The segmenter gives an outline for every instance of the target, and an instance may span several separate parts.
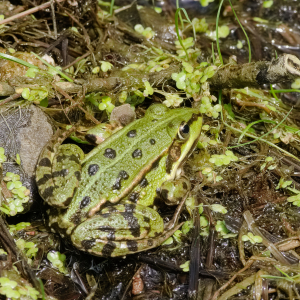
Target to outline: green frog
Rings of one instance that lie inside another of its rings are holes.
[[[165,182],[179,179],[182,166],[197,144],[200,135],[202,123],[202,117],[197,109],[189,108],[170,109],[161,104],[154,104],[148,108],[144,117],[131,123],[112,135],[86,155],[77,145],[61,143],[71,134],[72,130],[62,133],[56,133],[52,139],[44,148],[39,158],[36,171],[36,180],[40,195],[51,207],[49,214],[49,224],[53,231],[59,232],[63,238],[70,238],[72,243],[79,249],[98,256],[122,256],[159,246],[177,230],[181,224],[177,225],[179,213],[175,214],[172,221],[165,226],[162,218],[155,208],[154,201],[158,196],[159,189]]]

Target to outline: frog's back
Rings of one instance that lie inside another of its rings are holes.
[[[75,195],[76,200],[72,202],[69,212],[74,213],[80,207],[84,210],[83,202],[88,204],[86,208],[91,207],[95,207],[101,200],[116,203],[125,196],[138,184],[142,184],[145,175],[153,166],[168,150],[177,134],[178,129],[181,123],[190,120],[192,115],[196,110],[187,108],[171,110],[162,105],[153,105],[148,110],[144,118],[135,121],[113,135],[92,151],[86,157],[83,162],[82,169],[82,175],[80,186]]]

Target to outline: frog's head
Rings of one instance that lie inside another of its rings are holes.
[[[154,104],[148,109],[147,114],[155,115],[156,119],[162,119],[166,120],[166,129],[172,141],[168,150],[168,155],[166,165],[166,170],[168,174],[168,180],[176,178],[183,164],[189,156],[196,146],[201,133],[202,123],[202,117],[198,109],[186,108],[170,109],[161,104]]]

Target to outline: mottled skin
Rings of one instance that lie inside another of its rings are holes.
[[[178,225],[164,229],[163,221],[159,214],[152,208],[154,199],[157,195],[156,191],[164,181],[176,179],[182,165],[196,145],[201,131],[202,120],[197,109],[185,108],[171,110],[160,104],[156,104],[149,108],[144,118],[135,121],[125,127],[108,138],[84,157],[82,150],[77,145],[60,145],[71,132],[56,135],[43,150],[39,159],[36,171],[36,179],[40,194],[47,203],[53,207],[50,213],[50,225],[64,236],[70,236],[72,242],[77,248],[99,256],[120,256],[145,250],[158,246],[178,229]]]

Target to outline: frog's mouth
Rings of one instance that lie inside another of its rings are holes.
[[[168,180],[172,180],[176,178],[177,172],[187,160],[195,148],[197,144],[200,137],[202,125],[202,118],[198,114],[194,114],[188,123],[190,130],[190,135],[188,139],[184,141],[179,139],[180,138],[175,139],[173,143],[170,147],[168,152],[169,152],[166,163],[166,171],[168,175]]]

